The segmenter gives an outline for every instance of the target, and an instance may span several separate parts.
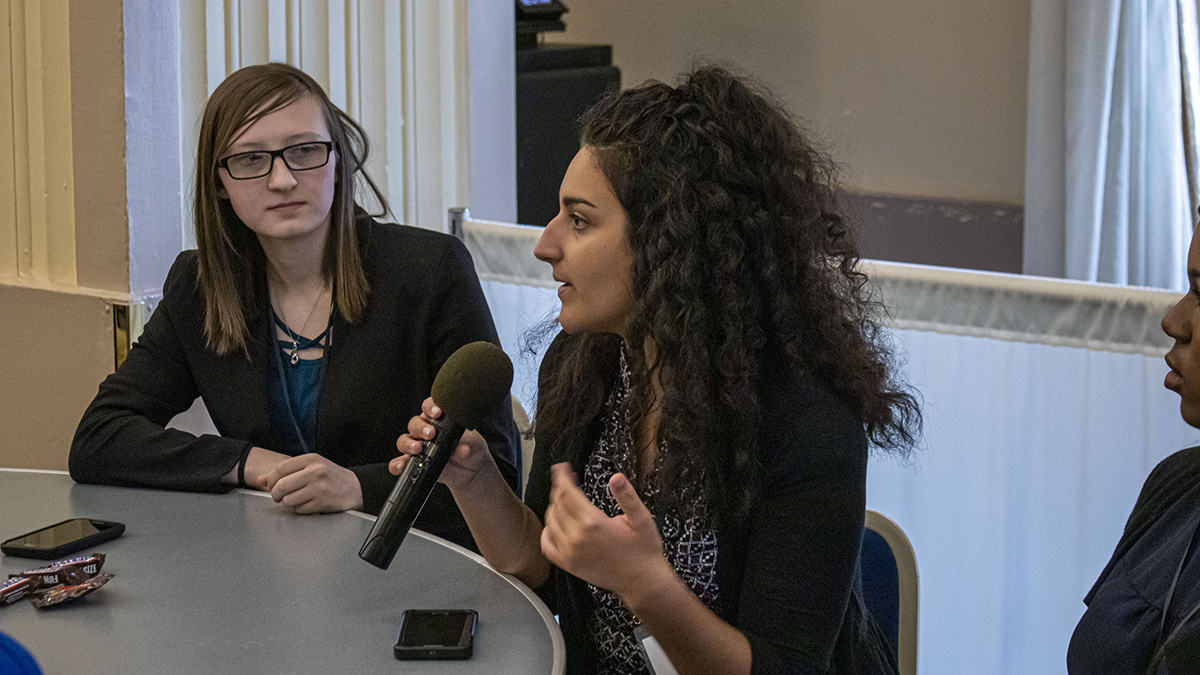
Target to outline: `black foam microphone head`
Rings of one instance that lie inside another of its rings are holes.
[[[500,347],[488,342],[478,341],[462,346],[445,361],[434,380],[431,393],[434,401],[444,412],[445,417],[468,429],[476,429],[487,415],[510,393],[513,376],[513,368],[510,360]]]

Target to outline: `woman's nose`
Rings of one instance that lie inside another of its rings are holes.
[[[560,257],[559,248],[556,241],[558,229],[556,224],[559,219],[558,215],[546,225],[533,250],[534,256],[539,260],[551,264],[557,261]]]
[[[1180,341],[1186,341],[1190,340],[1192,330],[1188,315],[1189,306],[1194,306],[1196,302],[1191,293],[1187,293],[1166,313],[1161,322],[1162,330],[1169,336]]]
[[[295,185],[297,181],[281,155],[272,158],[272,163],[271,170],[269,174],[269,187],[272,189],[287,189]]]

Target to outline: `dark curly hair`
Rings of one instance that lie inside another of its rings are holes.
[[[750,82],[712,65],[685,75],[677,87],[653,81],[600,99],[582,118],[581,144],[591,149],[628,217],[628,238],[634,257],[631,282],[634,304],[625,333],[629,345],[653,344],[649,359],[644,349],[625,350],[632,380],[624,414],[634,430],[654,405],[660,406],[659,447],[665,447],[657,477],[661,496],[683,502],[684,486],[699,479],[710,512],[720,522],[745,516],[756,492],[757,451],[742,439],[759,437],[762,407],[759,397],[765,355],[782,353],[797,376],[820,378],[858,408],[875,447],[905,455],[920,434],[921,414],[916,398],[897,377],[892,356],[877,319],[883,308],[871,299],[847,219],[838,206],[834,166],[769,95]],[[620,336],[598,333],[573,335],[555,345],[557,367],[541,376],[537,423],[556,444],[567,439],[567,453],[583,453],[568,440],[587,437],[585,426],[599,418],[620,352]],[[661,384],[662,400],[653,402],[649,382]]]

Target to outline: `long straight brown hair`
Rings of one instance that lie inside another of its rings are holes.
[[[334,145],[336,179],[327,240],[322,263],[322,276],[334,284],[333,308],[347,321],[354,324],[364,313],[370,290],[362,265],[355,220],[361,209],[355,202],[355,177],[360,176],[382,207],[382,214],[389,211],[385,197],[363,168],[370,148],[364,130],[332,102],[320,85],[303,71],[282,62],[248,66],[229,75],[213,92],[205,107],[198,141],[194,212],[199,268],[199,284],[205,303],[205,345],[220,355],[240,351],[249,356],[248,315],[265,309],[255,297],[255,282],[267,261],[255,234],[239,220],[229,201],[218,196],[218,161],[243,128],[307,95],[318,101]]]

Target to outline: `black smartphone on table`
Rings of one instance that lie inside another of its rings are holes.
[[[41,559],[56,559],[116,538],[125,531],[125,525],[117,522],[85,518],[72,518],[5,541],[0,545],[0,549],[4,554],[21,557]]]
[[[469,659],[473,651],[473,639],[478,619],[476,610],[410,610],[403,611],[398,639],[393,649],[395,658],[404,660],[431,659]]]

